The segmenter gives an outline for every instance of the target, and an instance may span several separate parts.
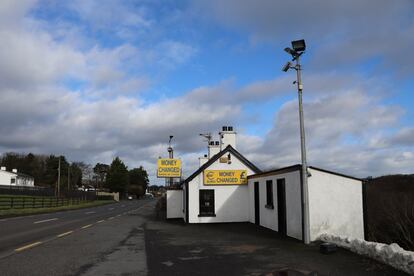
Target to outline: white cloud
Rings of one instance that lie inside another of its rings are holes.
[[[181,95],[148,102],[139,93],[154,81],[146,73],[147,68],[153,66],[161,70],[168,70],[187,63],[200,51],[196,46],[184,42],[162,38],[146,48],[127,42],[111,47],[105,47],[85,37],[81,30],[65,29],[67,22],[60,22],[57,32],[51,32],[52,27],[25,16],[35,2],[31,1],[3,1],[0,5],[0,34],[2,38],[0,49],[0,143],[2,151],[9,151],[65,154],[72,160],[84,160],[88,162],[109,162],[118,154],[130,166],[145,165],[154,180],[155,159],[161,155],[165,156],[168,135],[174,134],[176,154],[182,158],[187,176],[198,166],[198,158],[202,153],[204,145],[198,134],[207,131],[215,131],[222,125],[233,124],[239,131],[239,150],[262,167],[283,166],[299,162],[299,143],[296,94],[277,111],[274,124],[266,136],[248,135],[243,131],[244,119],[250,112],[244,108],[246,104],[259,104],[296,91],[287,75],[269,80],[256,81],[238,88],[234,80],[226,80],[212,86],[201,86]],[[413,165],[413,134],[412,127],[389,133],[389,129],[396,127],[403,111],[399,106],[382,105],[381,96],[386,95],[389,87],[376,79],[363,79],[353,74],[329,73],[306,73],[304,77],[305,85],[305,113],[310,163],[360,176],[392,172],[408,172]],[[105,11],[94,14],[98,2],[75,1],[71,6],[97,29],[105,29],[118,20],[122,21],[117,31],[122,32],[137,28],[145,30],[155,23],[147,17],[145,9],[135,15],[121,6],[111,10],[109,6],[99,7]],[[257,24],[267,24],[266,19]],[[110,1],[104,5],[116,5]],[[108,15],[108,11],[120,13]],[[271,2],[264,2],[273,7]]]

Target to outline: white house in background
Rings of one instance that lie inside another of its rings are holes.
[[[310,221],[309,229],[311,242],[315,240],[323,233],[341,236],[364,239],[364,214],[363,183],[360,179],[310,166],[308,170],[309,209]],[[250,210],[250,222],[277,231],[282,234],[298,239],[303,240],[304,227],[303,216],[303,204],[302,191],[303,185],[301,175],[301,164],[257,174],[248,177]]]
[[[0,185],[15,186],[20,186],[33,187],[34,185],[34,177],[31,176],[23,173],[18,173],[17,169],[13,169],[12,172],[7,171],[5,167],[1,167],[0,172]]]
[[[304,227],[303,214],[303,184],[301,178],[301,165],[296,165],[266,172],[262,172],[236,150],[236,134],[231,127],[224,127],[220,134],[220,141],[209,141],[208,150],[208,155],[199,158],[199,168],[183,182],[182,190],[167,190],[167,218],[183,218],[186,223],[249,222],[280,232],[280,234],[303,240]],[[364,239],[363,183],[360,179],[313,167],[308,167],[309,204],[310,222],[309,229],[311,242],[315,240],[323,233]]]

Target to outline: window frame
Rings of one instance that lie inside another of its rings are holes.
[[[268,209],[274,209],[274,202],[273,185],[273,180],[266,180],[266,203],[265,207]]]
[[[215,190],[213,189],[200,189],[199,192],[199,217],[214,217],[216,216],[215,211]],[[211,195],[212,197],[209,201],[210,204],[211,202],[211,206],[206,206],[202,203],[207,202],[203,200],[202,201],[204,193],[210,193],[210,197]],[[206,208],[210,209],[209,211],[205,211]]]

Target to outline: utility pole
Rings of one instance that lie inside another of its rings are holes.
[[[169,158],[172,159],[174,158],[173,148],[171,146],[171,141],[173,137],[171,134],[169,137],[169,145],[168,150],[167,148],[169,154]],[[173,178],[171,178],[173,177],[169,178],[169,186],[171,187],[173,184]]]
[[[70,189],[70,165],[68,165],[68,193]]]
[[[58,176],[57,191],[57,196],[60,197],[60,185],[61,169],[61,158],[59,155],[58,171]]]
[[[292,61],[297,63],[293,66],[291,62],[287,62],[286,64],[282,69],[282,71],[286,72],[290,69],[295,69],[297,74],[297,79],[295,83],[297,84],[298,95],[299,111],[300,132],[301,154],[301,163],[302,193],[303,219],[304,227],[303,232],[303,239],[305,244],[310,244],[310,231],[309,208],[308,181],[307,161],[306,154],[304,120],[302,98],[302,92],[303,88],[301,76],[301,70],[300,57],[304,52],[306,48],[305,41],[303,40],[298,40],[296,41],[292,41],[292,48],[285,48],[285,51],[293,57]]]

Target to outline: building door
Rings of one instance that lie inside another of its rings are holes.
[[[260,206],[259,189],[259,182],[254,182],[254,197],[255,219],[255,223],[256,225],[260,225]]]
[[[286,212],[286,196],[285,183],[285,179],[278,179],[277,182],[277,202],[278,210],[278,231],[281,235],[285,236],[287,233]]]

